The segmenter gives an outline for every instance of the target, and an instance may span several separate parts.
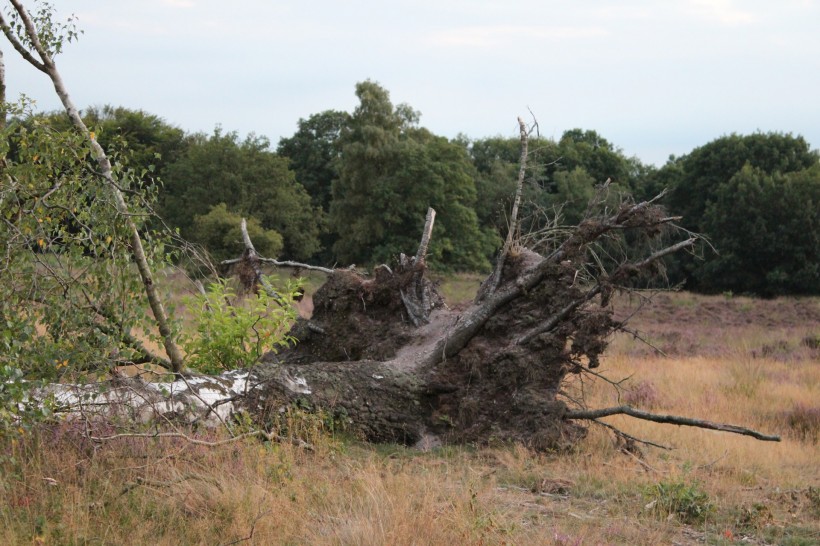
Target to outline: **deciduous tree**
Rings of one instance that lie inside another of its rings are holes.
[[[476,197],[473,168],[463,147],[417,127],[418,113],[405,105],[393,106],[387,91],[373,81],[357,84],[356,93],[360,101],[340,139],[339,178],[334,182],[330,216],[331,228],[339,235],[334,250],[339,262],[370,263],[386,261],[406,250],[420,232],[427,207],[434,206],[442,220],[438,222],[429,255],[432,264],[457,269],[479,269],[488,267],[487,258],[495,241],[491,233],[479,229],[474,208]]]
[[[161,197],[160,214],[172,225],[180,228],[182,235],[200,243],[194,224],[195,216],[205,216],[215,206],[223,202],[231,213],[255,217],[263,229],[277,231],[284,238],[283,257],[305,259],[316,253],[319,248],[318,234],[322,219],[321,209],[311,206],[310,197],[289,169],[287,160],[270,151],[268,139],[251,135],[240,141],[237,133],[225,133],[218,127],[212,135],[194,134],[180,158],[163,170],[164,187]]]
[[[811,168],[793,172],[768,174],[747,164],[728,181],[717,188],[713,201],[708,203],[703,220],[704,229],[712,235],[712,241],[720,253],[697,270],[700,286],[712,291],[730,291],[768,296],[787,294],[820,294],[820,162]]]

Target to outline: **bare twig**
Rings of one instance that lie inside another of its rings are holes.
[[[289,440],[280,435],[260,430],[256,430],[223,440],[211,441],[203,440],[189,436],[180,432],[134,433],[119,433],[107,436],[94,436],[89,434],[88,438],[93,441],[100,442],[111,441],[126,438],[144,438],[148,439],[163,438],[176,438],[184,440],[189,443],[207,447],[217,447],[237,442],[243,439],[262,436],[269,441],[273,441],[284,442]],[[314,447],[310,444],[299,439],[292,439],[293,443],[299,447],[310,451],[314,451]]]
[[[635,338],[649,347],[665,358],[668,358],[669,356],[666,352],[656,346],[648,340],[643,337],[637,330],[630,329],[626,327],[622,325],[617,329],[625,333],[632,335],[634,340]]]
[[[629,440],[635,442],[669,451],[673,450],[673,448],[668,446],[641,439],[634,436],[630,435],[611,425],[602,421],[593,418],[593,422],[598,425],[602,426],[613,431],[617,435]]]
[[[254,535],[256,524],[265,516],[271,513],[273,510],[267,510],[263,511],[262,507],[266,506],[265,499],[264,497],[260,503],[259,502],[260,507],[255,518],[251,524],[251,527],[248,535],[244,537],[225,543],[219,546],[231,546],[238,543],[246,541],[252,540]]]

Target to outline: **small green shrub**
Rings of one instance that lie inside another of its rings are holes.
[[[196,334],[181,336],[181,343],[187,354],[187,365],[204,373],[213,374],[226,370],[247,367],[256,362],[263,354],[285,348],[297,341],[286,333],[297,315],[292,303],[299,287],[299,282],[289,281],[279,295],[270,295],[261,289],[258,295],[250,295],[241,302],[227,280],[221,279],[210,285],[206,293],[186,300],[196,324]]]
[[[714,510],[714,506],[710,500],[708,494],[700,489],[697,483],[688,483],[681,481],[662,481],[647,488],[646,495],[651,501],[647,506],[659,517],[664,518],[673,515],[684,523],[696,523],[704,521]]]

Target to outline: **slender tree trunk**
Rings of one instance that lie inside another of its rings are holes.
[[[6,120],[6,108],[5,106],[6,98],[5,67],[2,49],[0,49],[0,131],[5,130]]]
[[[173,336],[168,317],[156,287],[137,226],[131,217],[127,204],[114,176],[111,164],[105,152],[88,129],[71,99],[58,70],[51,56],[41,44],[37,31],[32,20],[19,0],[10,0],[25,26],[26,33],[40,60],[35,59],[16,38],[0,14],[0,21],[5,35],[28,62],[49,76],[57,94],[76,129],[86,137],[91,146],[93,154],[112,193],[117,211],[123,218],[130,233],[132,255],[136,263],[154,317],[173,371],[178,372],[183,369],[184,358]]]

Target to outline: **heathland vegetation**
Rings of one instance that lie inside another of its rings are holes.
[[[780,431],[784,441],[764,444],[741,436],[620,419],[608,420],[628,434],[674,448],[670,451],[624,440],[614,443],[605,427],[591,427],[589,437],[567,453],[537,454],[513,444],[479,448],[441,447],[424,452],[394,444],[374,445],[360,442],[323,415],[310,415],[296,408],[288,409],[283,436],[309,440],[312,450],[285,442],[251,441],[208,448],[179,438],[124,437],[105,441],[90,440],[81,422],[51,424],[13,442],[5,442],[0,457],[0,543],[223,544],[253,536],[249,543],[272,544],[602,544],[816,544],[820,536],[820,443],[818,323],[820,310],[815,299],[760,299],[668,293],[633,322],[665,356],[626,334],[616,337],[599,368],[612,378],[631,377],[617,389],[610,385],[576,382],[566,385],[569,396],[585,391],[590,405],[608,405],[619,399],[649,410],[700,415]],[[479,277],[458,276],[442,285],[451,305],[471,296]],[[220,433],[199,431],[194,437],[205,442],[226,438]],[[633,302],[624,299],[617,303],[627,314]]]
[[[7,543],[446,543],[815,543],[818,538],[818,332],[820,157],[802,137],[785,134],[727,135],[657,168],[640,163],[592,130],[570,129],[557,141],[538,137],[535,121],[520,121],[520,137],[443,138],[424,128],[412,106],[392,104],[387,90],[370,80],[355,85],[359,105],[351,112],[324,111],[299,121],[297,133],[273,146],[263,137],[222,131],[191,135],[144,111],[108,106],[77,112],[53,60],[78,35],[71,22],[57,23],[47,3],[31,14],[13,0],[0,25],[14,49],[52,81],[67,113],[33,113],[28,102],[6,103],[0,55],[0,455],[0,541]],[[293,278],[315,269],[328,277],[272,284],[260,269],[259,254],[294,265]],[[622,410],[690,426],[675,414],[694,415],[700,428],[681,430],[621,420]],[[240,255],[235,285],[218,265]],[[773,446],[715,432],[726,429],[779,443]],[[778,431],[780,438],[703,419]],[[671,284],[702,292],[658,292]],[[611,406],[605,418],[587,409]]]

